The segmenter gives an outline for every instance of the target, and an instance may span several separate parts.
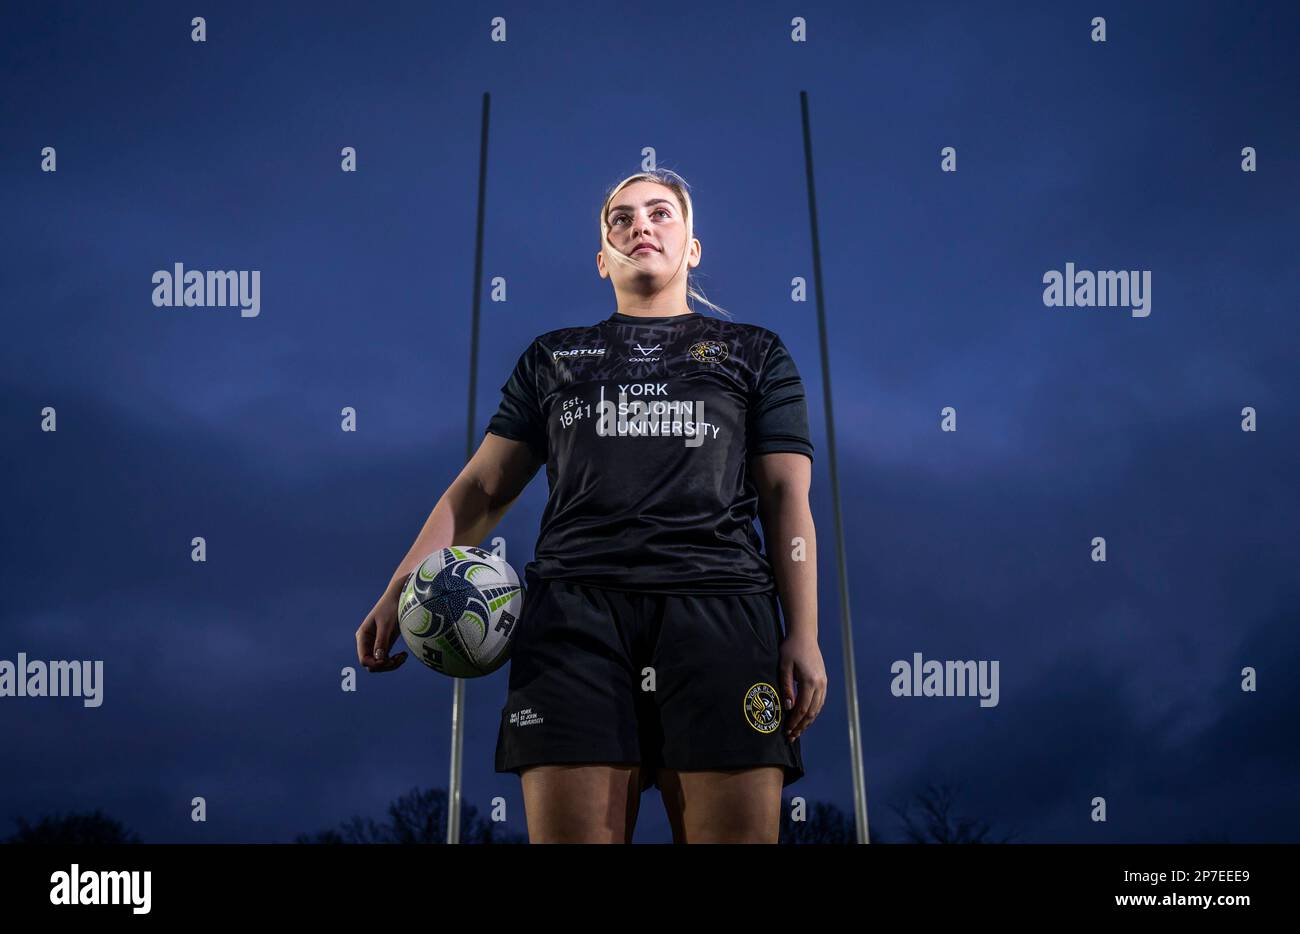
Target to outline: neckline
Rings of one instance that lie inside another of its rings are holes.
[[[682,314],[657,317],[636,316],[615,312],[606,320],[610,323],[629,324],[658,324],[674,322],[681,320],[692,320],[702,316],[697,312],[692,311]]]

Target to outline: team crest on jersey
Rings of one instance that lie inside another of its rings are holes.
[[[693,359],[700,362],[713,364],[720,363],[728,358],[728,349],[726,344],[720,341],[712,340],[704,340],[696,343],[690,347],[688,352]]]
[[[757,732],[769,734],[773,732],[779,727],[781,719],[781,708],[776,690],[769,683],[761,682],[752,686],[745,695],[743,708],[746,720]]]

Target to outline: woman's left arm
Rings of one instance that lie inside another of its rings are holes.
[[[754,455],[749,462],[759,496],[759,514],[786,624],[786,637],[780,648],[781,689],[788,714],[786,731],[789,741],[796,740],[820,712],[827,693],[827,677],[817,638],[816,535],[808,498],[811,478],[811,459],[799,453],[782,452]]]

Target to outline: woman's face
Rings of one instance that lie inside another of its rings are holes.
[[[612,198],[606,214],[609,244],[597,254],[598,270],[602,278],[614,277],[615,286],[626,285],[641,290],[657,291],[673,279],[681,266],[683,251],[687,248],[685,223],[680,206],[672,189],[654,182],[638,181],[627,185]],[[605,254],[612,247],[633,260],[634,266],[627,268],[606,260]],[[699,240],[692,239],[687,265],[692,268],[699,264]]]

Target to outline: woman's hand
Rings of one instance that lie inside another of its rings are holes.
[[[371,672],[382,672],[394,670],[403,664],[408,654],[405,650],[389,658],[388,653],[398,636],[397,609],[402,588],[400,580],[388,588],[366,617],[356,633],[357,652],[360,663]]]
[[[805,638],[796,634],[785,639],[780,646],[780,669],[783,697],[787,710],[787,739],[791,742],[798,739],[819,713],[825,701],[828,681],[822,656],[815,638]],[[796,681],[798,685],[797,697],[794,689]]]
[[[397,610],[400,596],[409,575],[428,555],[455,542],[479,542],[484,541],[546,460],[527,444],[488,432],[473,456],[438,501],[413,544],[394,573],[395,578],[366,617],[356,633],[358,660],[368,670],[374,672],[392,671],[403,663],[408,653],[404,651],[391,657],[387,654],[398,637]]]

